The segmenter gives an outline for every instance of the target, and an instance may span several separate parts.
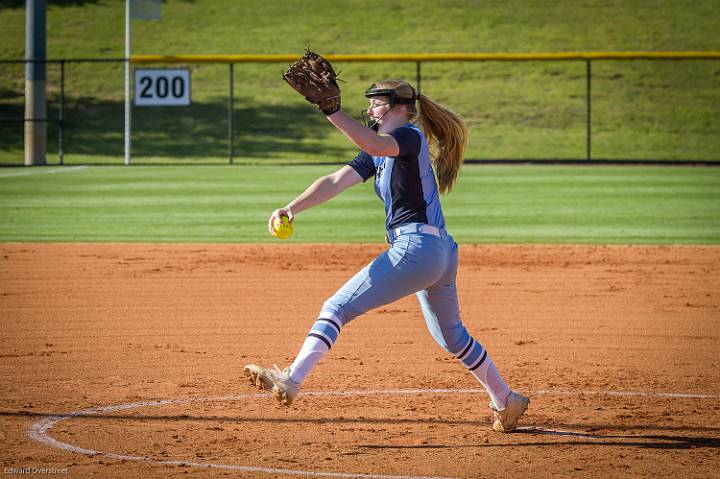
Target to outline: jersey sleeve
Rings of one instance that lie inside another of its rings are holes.
[[[397,157],[401,159],[416,159],[420,152],[421,141],[417,132],[411,128],[407,127],[401,127],[394,130],[389,133],[396,141],[399,147],[399,153]]]
[[[362,177],[363,181],[367,181],[367,180],[375,175],[375,167],[373,159],[371,155],[364,151],[360,151],[354,159],[347,164],[350,166]]]

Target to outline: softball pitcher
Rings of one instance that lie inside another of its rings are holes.
[[[244,370],[253,385],[272,392],[281,405],[289,406],[299,393],[301,384],[318,362],[329,352],[345,325],[363,313],[415,293],[429,331],[440,346],[458,359],[485,387],[491,398],[490,407],[496,417],[492,428],[499,432],[511,432],[530,403],[528,398],[510,389],[481,343],[471,337],[461,321],[456,285],[458,246],[446,229],[439,195],[450,191],[458,175],[467,142],[467,130],[461,118],[443,106],[416,92],[405,80],[387,80],[375,84],[364,93],[370,99],[367,113],[371,120],[370,128],[354,120],[340,109],[339,91],[337,105],[327,108],[320,105],[328,120],[361,150],[353,160],[336,172],[318,179],[288,205],[274,211],[268,221],[271,232],[276,218],[287,215],[291,223],[296,214],[327,201],[352,186],[374,177],[375,191],[385,206],[388,249],[355,275],[326,301],[293,363],[283,370],[247,365]],[[432,155],[428,144],[438,145]],[[420,128],[414,124],[419,118]]]

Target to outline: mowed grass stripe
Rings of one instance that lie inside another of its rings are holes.
[[[266,233],[266,220],[272,210],[287,203],[317,177],[335,170],[337,165],[297,166],[90,167],[70,175],[37,175],[0,177],[0,241],[247,242],[278,242]],[[442,199],[449,229],[458,241],[468,243],[586,243],[613,244],[720,244],[720,169],[684,167],[509,166],[465,165],[454,191]],[[381,242],[384,234],[384,212],[370,182],[352,188],[326,204],[298,215],[293,242]]]

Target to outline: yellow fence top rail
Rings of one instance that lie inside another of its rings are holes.
[[[329,61],[344,62],[420,62],[443,61],[549,61],[572,60],[633,60],[650,59],[671,60],[694,59],[720,59],[720,51],[695,51],[673,52],[649,51],[630,51],[626,52],[579,52],[513,53],[436,53],[414,54],[330,54],[324,55]],[[130,62],[134,64],[163,63],[291,63],[299,58],[301,54],[279,54],[265,55],[239,54],[237,55],[135,55],[130,57]]]

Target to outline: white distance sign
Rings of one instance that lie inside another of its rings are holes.
[[[134,69],[134,105],[139,106],[185,106],[191,104],[190,85],[190,69]]]

